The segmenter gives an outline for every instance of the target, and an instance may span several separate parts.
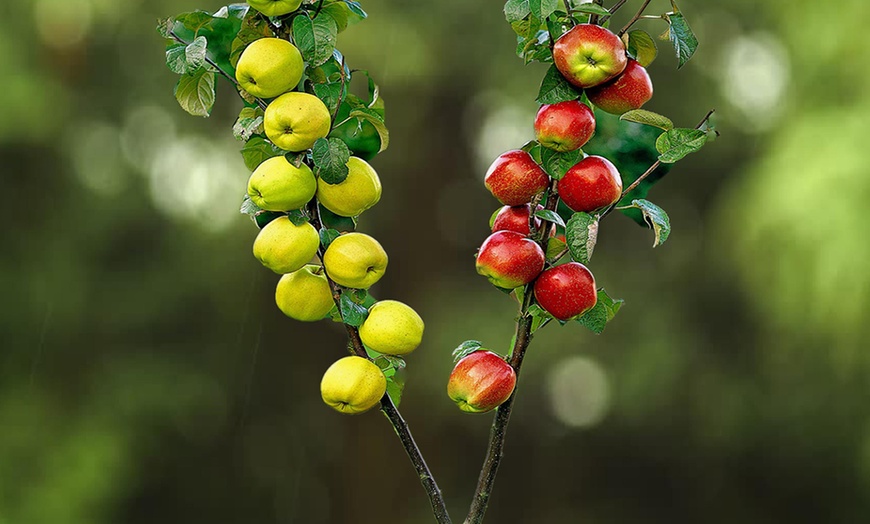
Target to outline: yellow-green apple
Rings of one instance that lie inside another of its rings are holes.
[[[328,276],[338,284],[349,288],[366,289],[375,284],[384,275],[388,262],[388,256],[381,244],[371,236],[362,233],[352,232],[340,236],[331,243],[324,254],[323,261]]]
[[[330,131],[331,121],[331,116],[325,104],[317,97],[308,93],[290,92],[282,95],[272,101],[265,110],[264,127],[267,136],[275,145],[284,150],[292,152],[300,152],[310,148],[317,139],[326,137]]]
[[[383,300],[375,303],[369,310],[369,315],[359,328],[360,338],[365,345],[373,350],[383,354],[392,355],[404,355],[411,352],[421,344],[424,328],[424,322],[416,311],[402,302],[391,300]]]
[[[527,152],[520,150],[513,150],[500,155],[492,164],[485,175],[485,186],[502,204],[512,206],[529,203],[535,195],[545,190],[549,182],[549,177]]]
[[[279,274],[291,273],[300,269],[310,261],[317,252],[320,244],[319,234],[311,224],[306,222],[299,226],[292,223],[288,217],[283,216],[268,223],[259,233],[255,240],[253,247],[253,254],[263,265]]]
[[[476,260],[476,269],[479,274],[485,276],[495,286],[504,289],[513,289],[533,281],[543,270],[546,258],[544,252],[537,243],[523,235],[514,231],[498,231],[489,236],[480,247]]]
[[[235,76],[240,86],[251,95],[261,98],[272,98],[282,94],[294,88],[299,82],[302,76],[304,68],[304,63],[300,52],[293,44],[286,40],[278,38],[261,38],[248,45],[240,56],[236,69]]]
[[[629,59],[625,71],[610,82],[597,86],[586,91],[590,101],[597,107],[608,113],[619,115],[631,110],[639,109],[653,97],[653,87],[650,77],[645,68],[633,59]]]
[[[530,236],[530,203],[517,206],[503,206],[494,217],[491,229],[493,233],[499,231],[514,231],[525,236]],[[535,228],[538,229],[541,224],[541,220],[535,216],[534,220]],[[544,208],[538,204],[537,209],[540,210]]]
[[[282,16],[295,11],[300,7],[302,0],[247,0],[247,3],[253,8],[267,16],[271,17]]]
[[[516,384],[516,375],[514,370],[501,356],[486,350],[478,350],[461,359],[456,365],[450,375],[447,388],[448,395],[462,411],[470,413],[483,413],[494,409],[506,401],[512,393]]]
[[[585,158],[569,169],[563,178],[558,181],[557,188],[561,200],[571,209],[578,212],[590,212],[617,202],[621,196],[623,185],[619,172],[613,164],[605,158],[593,155]]]
[[[595,118],[591,109],[585,104],[576,100],[541,106],[538,112],[534,124],[536,138],[542,146],[561,152],[573,151],[585,145],[594,134],[596,126]]]
[[[275,296],[276,304],[285,315],[296,320],[309,322],[321,320],[330,312],[334,305],[334,299],[322,267],[318,265],[310,264],[294,272],[282,276],[276,288]]]
[[[348,414],[356,414],[364,412],[377,405],[386,391],[386,379],[380,368],[369,360],[358,356],[348,356],[338,360],[327,369],[321,381],[321,395],[324,402],[337,411]]]
[[[261,209],[269,211],[288,211],[300,208],[309,202],[316,192],[317,182],[310,168],[303,163],[298,168],[292,164],[282,155],[267,159],[258,166],[249,178],[247,192],[253,202]]]
[[[597,299],[596,283],[593,276],[586,266],[577,262],[570,262],[545,270],[536,280],[534,286],[534,293],[537,303],[555,318],[565,321],[583,314],[595,306]]]
[[[347,217],[354,217],[375,205],[380,200],[382,189],[381,183],[375,170],[365,161],[357,157],[350,157],[347,163],[348,175],[345,180],[337,184],[330,184],[322,179],[317,180],[317,198],[323,206],[337,215]]]
[[[601,84],[619,75],[626,68],[627,58],[624,44],[620,38],[606,28],[592,24],[581,24],[574,27],[559,38],[555,43],[553,49],[554,64],[566,79],[575,86],[586,89]]]

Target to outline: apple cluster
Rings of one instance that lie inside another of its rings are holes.
[[[334,119],[323,100],[298,88],[307,69],[302,54],[290,41],[274,37],[264,37],[249,43],[240,56],[235,73],[240,89],[266,102],[262,128],[269,141],[285,153],[263,160],[248,179],[247,193],[252,203],[268,216],[253,244],[253,255],[265,266],[281,276],[275,291],[276,306],[289,317],[306,323],[332,317],[347,322],[342,296],[369,298],[366,291],[383,277],[388,264],[388,254],[374,237],[355,231],[340,233],[328,230],[321,224],[320,207],[339,218],[348,218],[355,225],[356,218],[381,200],[382,187],[377,171],[363,158],[351,155],[345,164],[346,176],[339,182],[316,175],[311,166],[311,149],[320,138],[335,137],[336,124],[348,119],[337,112]],[[424,322],[410,306],[394,300],[368,301],[358,299],[350,306],[365,318],[358,325],[358,335],[367,350],[390,357],[402,356],[416,349],[422,341]],[[327,369],[321,383],[321,394],[325,403],[342,413],[361,413],[377,405],[386,393],[387,379],[382,369],[369,358],[356,355],[340,359]],[[248,0],[251,6],[269,16],[281,16],[300,8],[301,0]],[[374,146],[340,136],[352,152],[370,158],[380,150],[380,138]],[[362,128],[362,122],[351,119],[345,123]],[[326,64],[319,68],[323,74],[338,72],[321,70],[336,65]]]

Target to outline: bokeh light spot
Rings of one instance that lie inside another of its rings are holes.
[[[581,428],[595,426],[606,416],[611,403],[611,389],[605,370],[595,361],[586,357],[570,357],[559,362],[553,367],[547,380],[549,397],[554,416],[560,422],[570,427]]]

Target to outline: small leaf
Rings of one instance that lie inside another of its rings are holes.
[[[668,131],[659,136],[656,142],[656,148],[661,153],[659,160],[664,163],[675,163],[686,156],[699,150],[707,143],[707,134],[703,131],[696,129],[680,128],[676,128]]]
[[[295,42],[304,59],[311,65],[316,67],[324,63],[332,57],[338,32],[338,26],[335,20],[329,13],[321,11],[314,20],[305,15],[296,16],[293,20],[292,27]]]
[[[259,136],[253,136],[240,151],[243,157],[245,165],[252,171],[256,169],[261,163],[269,158],[282,155],[283,151],[278,148],[264,138]]]
[[[645,221],[650,228],[654,231],[655,237],[653,248],[657,247],[665,242],[668,238],[670,234],[671,228],[668,215],[665,211],[653,203],[643,199],[637,199],[632,202],[632,205],[626,207],[639,209],[642,213]]]
[[[547,71],[542,82],[536,101],[541,104],[554,104],[560,102],[574,100],[580,97],[581,93],[563,77],[555,65],[551,65]]]
[[[353,24],[359,21],[366,19],[368,15],[366,13],[358,2],[351,0],[344,0],[344,2],[347,6],[349,10],[354,16],[349,17],[349,24]]]
[[[207,39],[203,36],[199,36],[185,48],[185,57],[189,71],[195,71],[204,65],[206,57],[207,45]]]
[[[342,95],[344,86],[340,81],[335,83],[314,84],[313,87],[315,95],[323,101],[329,111],[330,115],[335,114],[337,106]]]
[[[314,165],[314,173],[325,182],[329,184],[338,184],[342,182],[347,178],[349,170],[348,171],[347,163],[351,155],[347,146],[341,139],[335,138],[320,138],[314,144],[312,148],[312,161]]]
[[[554,317],[538,305],[533,303],[529,308],[528,313],[532,317],[531,332],[534,334],[539,329],[551,321]]]
[[[548,17],[558,8],[559,0],[529,0],[529,5],[532,15],[539,19],[544,20]]]
[[[624,300],[613,300],[602,287],[597,292],[597,301],[595,306],[589,311],[577,319],[578,322],[597,334],[599,334],[603,332],[608,322],[612,320],[624,304]]]
[[[525,19],[531,12],[529,0],[507,0],[504,7],[505,16],[508,23],[512,23]]]
[[[657,55],[657,47],[653,38],[646,31],[640,30],[633,30],[623,37],[628,40],[627,47],[628,52],[642,67],[648,67],[655,59]]]
[[[605,8],[596,4],[590,3],[583,3],[585,4],[580,4],[573,8],[572,7],[572,11],[587,14],[592,14],[602,16],[609,16],[610,12]]]
[[[387,378],[387,385],[386,392],[392,401],[394,405],[398,407],[400,404],[405,384],[404,380],[399,379],[399,373],[397,373],[392,376]]]
[[[263,123],[264,113],[262,109],[258,107],[244,107],[241,111],[237,120],[233,127],[233,131],[234,135],[237,139],[245,142],[251,138],[254,134],[261,134],[263,131]]]
[[[546,221],[554,223],[560,226],[565,227],[566,225],[561,216],[555,212],[551,210],[546,209],[542,209],[535,212],[535,216],[541,218]]]
[[[175,96],[179,104],[185,111],[194,116],[208,117],[213,107],[215,100],[215,73],[208,71],[204,68],[201,68],[194,73],[182,75],[177,84],[175,90]]]
[[[173,72],[180,75],[187,74],[189,70],[185,52],[186,48],[184,44],[177,44],[170,44],[166,49],[166,63],[169,69]]]
[[[518,37],[517,55],[524,59],[524,63],[528,64],[534,61],[545,62],[552,62],[553,58],[550,46],[550,36],[548,31],[544,30],[539,30],[536,34],[528,38]]]
[[[339,237],[341,233],[337,230],[324,228],[325,229],[321,229],[319,233],[321,244],[324,250],[329,247],[329,246],[335,239]]]
[[[400,357],[391,355],[381,354],[378,359],[383,359],[387,365],[387,369],[391,369],[398,370],[406,368],[406,363],[404,359]]]
[[[240,209],[240,213],[248,215],[252,217],[263,210],[256,205],[252,200],[249,195],[246,194],[241,205]]]
[[[598,229],[598,217],[582,212],[576,212],[568,221],[566,227],[566,242],[573,260],[583,264],[588,264],[593,252],[597,241]]]
[[[582,150],[578,150],[565,152],[559,152],[542,146],[541,151],[541,165],[549,176],[557,180],[563,178],[567,171],[581,160],[584,155]]]
[[[655,127],[668,131],[674,128],[673,122],[668,118],[662,115],[649,111],[641,109],[637,109],[635,110],[631,110],[620,116],[620,120],[638,123]]]
[[[340,302],[340,309],[342,318],[345,324],[355,327],[359,327],[364,322],[368,315],[368,310],[364,307],[358,304],[352,300],[349,294],[345,292],[341,295]]]
[[[469,340],[460,344],[453,352],[454,362],[457,362],[463,358],[476,351],[482,348],[482,342],[475,340]]]
[[[665,18],[670,24],[668,33],[677,55],[678,61],[678,69],[685,65],[695,52],[698,46],[698,41],[683,15],[675,9],[675,12],[664,15]]]
[[[556,262],[556,257],[560,255],[564,255],[567,245],[565,241],[560,238],[556,237],[552,237],[548,239],[546,254],[546,258],[551,261]]]
[[[309,217],[301,210],[293,210],[286,213],[289,219],[294,225],[299,226],[303,225],[309,221]]]
[[[389,132],[384,122],[383,116],[376,109],[368,108],[355,108],[349,113],[349,117],[353,118],[354,117],[360,118],[369,122],[374,126],[378,133],[381,143],[379,153],[387,149],[389,145]]]

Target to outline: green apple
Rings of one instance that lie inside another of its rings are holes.
[[[275,297],[277,306],[285,315],[296,320],[310,322],[320,320],[327,316],[335,304],[331,290],[322,267],[318,265],[310,264],[294,272],[282,276],[276,288]]]
[[[236,69],[235,76],[241,87],[253,96],[261,98],[272,98],[291,90],[298,84],[302,76],[304,68],[304,63],[300,52],[291,42],[278,38],[262,38],[250,43],[240,56]]]
[[[284,150],[292,152],[300,152],[310,148],[317,139],[326,137],[330,131],[331,121],[331,116],[325,104],[317,97],[308,93],[290,92],[282,95],[271,102],[265,111],[264,122],[264,128],[267,136],[275,145]]]
[[[294,272],[300,269],[310,261],[318,251],[320,240],[318,233],[311,224],[306,222],[299,226],[292,223],[288,217],[284,216],[268,223],[259,233],[255,240],[253,247],[253,254],[263,265],[279,274],[285,274]]]
[[[302,3],[302,0],[247,0],[247,3],[253,8],[267,16],[271,17],[282,16],[288,14],[297,10]]]
[[[349,172],[347,178],[339,184],[329,184],[322,179],[318,179],[316,196],[322,205],[337,215],[347,217],[357,216],[377,203],[380,199],[382,191],[381,183],[375,170],[365,161],[357,157],[350,157],[347,163]]]
[[[317,188],[317,182],[310,168],[302,163],[299,168],[287,161],[283,155],[267,159],[258,166],[249,179],[247,191],[252,201],[261,209],[269,211],[287,211],[301,208],[313,198]]]
[[[359,328],[360,337],[363,343],[374,351],[389,355],[403,355],[409,353],[418,347],[421,343],[424,329],[424,322],[416,311],[402,302],[391,300],[384,300],[376,303],[370,308],[368,317]]]
[[[347,356],[333,363],[326,371],[321,381],[321,395],[324,402],[337,411],[348,414],[356,414],[364,412],[378,404],[386,391],[386,379],[380,368],[369,360],[358,356]]]
[[[362,233],[354,232],[341,235],[330,244],[323,256],[323,263],[329,277],[338,284],[349,288],[366,289],[375,284],[384,275],[388,262],[387,254],[379,242],[371,236]]]

